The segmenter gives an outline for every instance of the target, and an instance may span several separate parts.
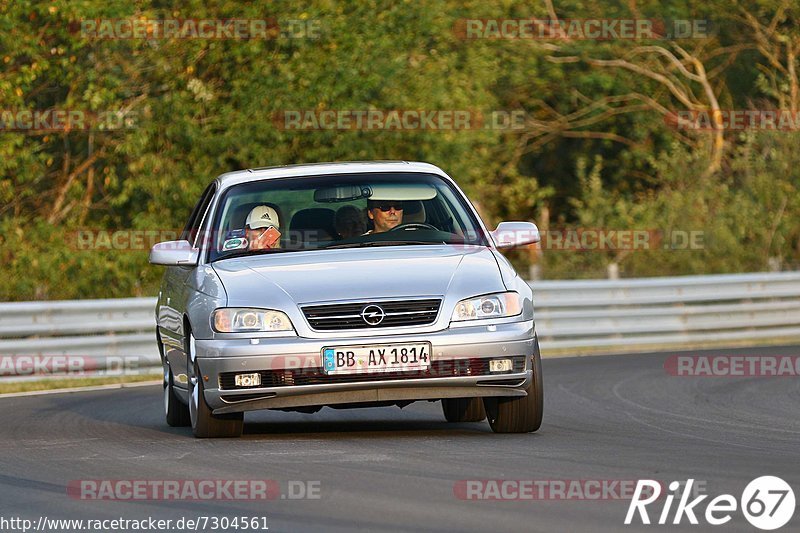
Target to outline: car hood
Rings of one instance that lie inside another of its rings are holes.
[[[411,246],[309,251],[269,254],[216,261],[213,265],[221,280],[228,296],[228,306],[283,308],[292,304],[302,304],[331,301],[447,295],[448,299],[465,297],[506,290],[496,260],[488,247],[425,246]]]

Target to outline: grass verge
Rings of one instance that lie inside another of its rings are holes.
[[[0,394],[70,388],[85,387],[101,385],[132,383],[147,381],[158,380],[162,378],[160,372],[124,376],[102,377],[74,377],[52,378],[37,380],[31,380],[0,383]]]

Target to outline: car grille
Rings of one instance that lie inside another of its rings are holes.
[[[407,300],[380,302],[366,302],[304,306],[302,310],[312,329],[319,331],[328,331],[371,328],[381,328],[425,325],[433,323],[436,319],[441,303],[441,299],[422,299],[418,300]],[[377,311],[378,306],[384,313],[383,319],[377,324],[370,323],[361,315],[365,311]]]
[[[417,370],[402,372],[392,372],[361,374],[340,374],[326,375],[321,368],[313,367],[298,369],[272,370],[260,370],[261,380],[261,385],[257,387],[244,387],[235,385],[235,375],[240,372],[221,373],[219,377],[220,390],[237,390],[255,388],[343,383],[353,383],[381,381],[403,379],[416,379],[473,376],[502,375],[502,372],[489,372],[489,358],[472,358],[455,360],[434,361],[429,369],[422,371]],[[519,373],[525,370],[525,356],[516,356],[511,358],[513,362],[513,370],[506,373]]]

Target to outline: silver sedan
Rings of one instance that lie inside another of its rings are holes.
[[[151,251],[150,263],[167,266],[157,303],[157,338],[164,370],[164,405],[169,426],[191,426],[196,437],[239,437],[245,411],[271,409],[315,412],[325,406],[335,408],[404,405],[417,401],[441,401],[446,421],[460,422],[488,421],[494,432],[532,432],[541,426],[543,403],[541,364],[534,322],[532,290],[497,250],[539,242],[538,229],[529,222],[504,222],[490,233],[458,185],[440,168],[426,163],[370,162],[305,165],[252,169],[224,174],[209,184],[193,211],[179,240],[157,244]]]

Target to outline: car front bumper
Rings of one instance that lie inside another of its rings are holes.
[[[323,405],[486,396],[526,396],[525,390],[531,382],[535,331],[533,321],[451,328],[434,333],[410,333],[401,335],[323,339],[292,337],[262,339],[255,345],[250,339],[196,340],[196,357],[204,384],[206,402],[215,414],[275,408],[292,408]],[[304,385],[287,385],[228,390],[220,388],[220,375],[229,372],[241,373],[322,367],[322,348],[332,346],[354,346],[409,343],[431,342],[431,363],[487,359],[525,356],[524,371],[508,373],[438,377],[394,377],[370,381],[350,381],[339,379],[335,382]]]

